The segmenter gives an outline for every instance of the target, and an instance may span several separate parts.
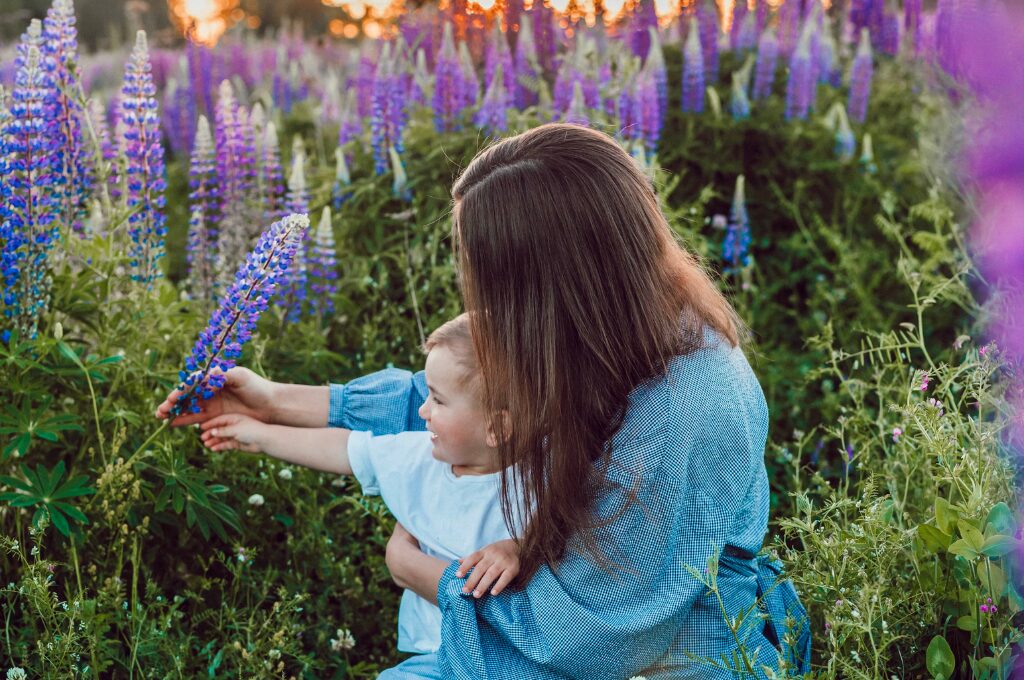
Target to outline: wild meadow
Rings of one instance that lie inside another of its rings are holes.
[[[176,677],[370,678],[401,659],[394,646],[399,593],[383,561],[393,521],[378,497],[363,497],[356,482],[240,453],[209,453],[193,428],[171,429],[152,415],[175,387],[187,387],[182,413],[220,387],[217,370],[240,364],[280,382],[337,384],[390,365],[420,369],[424,335],[462,310],[450,234],[451,184],[477,151],[494,139],[552,120],[591,126],[614,136],[650,175],[678,238],[703,259],[750,328],[746,350],[769,403],[771,425],[766,458],[773,491],[768,551],[780,557],[812,619],[812,678],[1008,678],[1024,669],[1024,551],[1021,530],[1021,355],[1008,257],[1018,241],[977,240],[978,224],[1009,224],[1024,211],[994,211],[989,186],[1014,187],[971,159],[1009,159],[1024,139],[1013,119],[980,117],[1024,80],[1009,64],[984,63],[997,77],[978,80],[971,40],[986,20],[1010,21],[1001,2],[850,0],[846,2],[633,2],[590,18],[561,2],[433,3],[388,15],[378,38],[304,35],[299,28],[229,31],[213,45],[187,40],[157,46],[141,31],[122,51],[80,51],[72,0],[58,0],[0,55],[0,672],[11,678]]]

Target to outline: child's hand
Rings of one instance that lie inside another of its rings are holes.
[[[237,413],[230,413],[217,416],[202,423],[201,427],[203,431],[201,437],[204,445],[212,451],[222,451],[237,449],[249,452],[258,452],[266,450],[265,439],[270,426],[249,416]]]
[[[460,566],[455,575],[461,579],[472,568],[472,572],[461,591],[466,594],[472,591],[475,598],[479,598],[490,588],[490,595],[498,595],[519,573],[518,547],[513,539],[506,539],[487,546],[459,560]]]

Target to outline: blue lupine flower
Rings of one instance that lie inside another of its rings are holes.
[[[132,242],[129,251],[133,271],[132,278],[149,286],[161,275],[158,262],[164,255],[164,239],[166,232],[165,200],[164,155],[160,134],[160,123],[155,97],[156,89],[152,79],[145,31],[139,30],[136,43],[126,69],[121,100],[121,118],[124,128],[127,188],[127,205],[131,212],[128,231]]]
[[[755,70],[754,85],[752,93],[753,100],[759,100],[767,98],[771,93],[775,75],[778,56],[779,46],[773,29],[768,29],[761,37],[758,48],[758,55]]]
[[[862,29],[859,46],[851,70],[848,109],[850,118],[857,123],[863,123],[866,118],[873,71],[872,52],[869,29]]]
[[[81,128],[84,111],[74,95],[78,87],[77,64],[77,37],[74,10],[71,0],[54,0],[43,24],[43,39],[42,50],[54,58],[53,84],[56,91],[56,120],[59,137],[55,147],[61,163],[61,192],[63,221],[79,234],[83,232],[87,198],[91,182],[88,172],[87,153],[82,142]]]
[[[331,209],[325,206],[313,240],[310,245],[308,259],[312,314],[324,319],[334,313],[334,296],[337,292],[337,280],[339,276],[337,266],[337,256],[331,218]]]
[[[713,0],[704,0],[697,5],[697,19],[700,32],[700,38],[704,70],[704,80],[705,86],[714,85],[718,80],[719,62],[718,39],[720,31],[720,24],[716,5]]]
[[[172,417],[188,412],[196,413],[200,411],[200,402],[211,398],[223,387],[225,380],[223,373],[235,365],[242,352],[242,346],[251,338],[260,314],[265,311],[282,275],[287,271],[294,256],[301,244],[303,234],[309,225],[308,215],[289,215],[271,226],[265,231],[244,263],[239,267],[232,284],[221,300],[219,308],[212,313],[208,325],[200,334],[179,376],[181,394],[171,411]]]
[[[18,45],[15,61],[15,82],[10,97],[10,108],[0,106],[4,112],[0,127],[0,267],[3,279],[2,303],[8,327],[5,331],[5,342],[12,327],[18,329],[23,337],[36,337],[39,316],[49,306],[50,280],[46,258],[59,234],[57,224],[61,208],[62,159],[57,148],[60,138],[57,95],[54,78],[55,60],[43,49],[42,24],[34,19]]]
[[[730,273],[735,272],[750,263],[749,248],[751,240],[748,217],[745,200],[744,185],[744,176],[740,175],[737,180],[722,252],[723,259],[726,263],[725,272]]]
[[[335,180],[332,191],[332,204],[335,210],[340,210],[342,206],[352,195],[350,174],[343,149],[340,146],[335,149],[335,158],[336,162],[335,175]]]
[[[686,112],[703,113],[705,94],[704,66],[699,27],[695,18],[691,18],[689,30],[684,49],[684,62],[682,82],[682,110]]]

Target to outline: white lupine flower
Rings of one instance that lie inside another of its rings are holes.
[[[260,494],[252,494],[248,499],[248,504],[255,506],[262,506],[265,502],[264,497]]]
[[[337,638],[330,641],[330,643],[332,650],[338,652],[353,649],[356,643],[355,639],[351,632],[347,629],[337,629]]]

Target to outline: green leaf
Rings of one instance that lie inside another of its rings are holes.
[[[929,644],[926,653],[926,665],[928,670],[936,680],[948,680],[952,675],[955,669],[955,658],[947,641],[941,636],[935,636]]]
[[[972,547],[963,538],[953,543],[949,548],[949,552],[955,555],[959,555],[970,561],[974,561],[980,556],[980,552]]]
[[[935,503],[936,524],[939,529],[945,533],[952,534],[953,527],[959,518],[959,514],[955,508],[947,501],[941,497],[937,497]]]
[[[986,539],[980,552],[989,557],[1002,557],[1012,552],[1018,545],[1016,540],[1011,536],[1006,536],[997,534]]]
[[[980,552],[984,544],[985,540],[984,536],[980,530],[971,522],[961,519],[958,523],[958,527],[962,537],[974,550]]]
[[[930,525],[918,525],[917,530],[918,534],[926,548],[933,553],[939,553],[948,549],[952,541],[952,537],[939,529]]]
[[[70,348],[67,344],[60,340],[57,344],[57,348],[60,353],[78,366],[84,369],[84,366],[76,352]]]
[[[70,533],[69,526],[66,517],[59,511],[53,507],[49,507],[48,510],[51,520],[54,526],[60,533],[66,537],[68,537]]]
[[[1014,513],[1005,502],[999,502],[992,507],[986,520],[986,530],[991,526],[997,533],[1011,535],[1015,532],[1016,524]]]
[[[965,631],[972,632],[976,631],[978,626],[977,618],[973,615],[969,615],[961,616],[957,619],[956,624],[957,628]]]

